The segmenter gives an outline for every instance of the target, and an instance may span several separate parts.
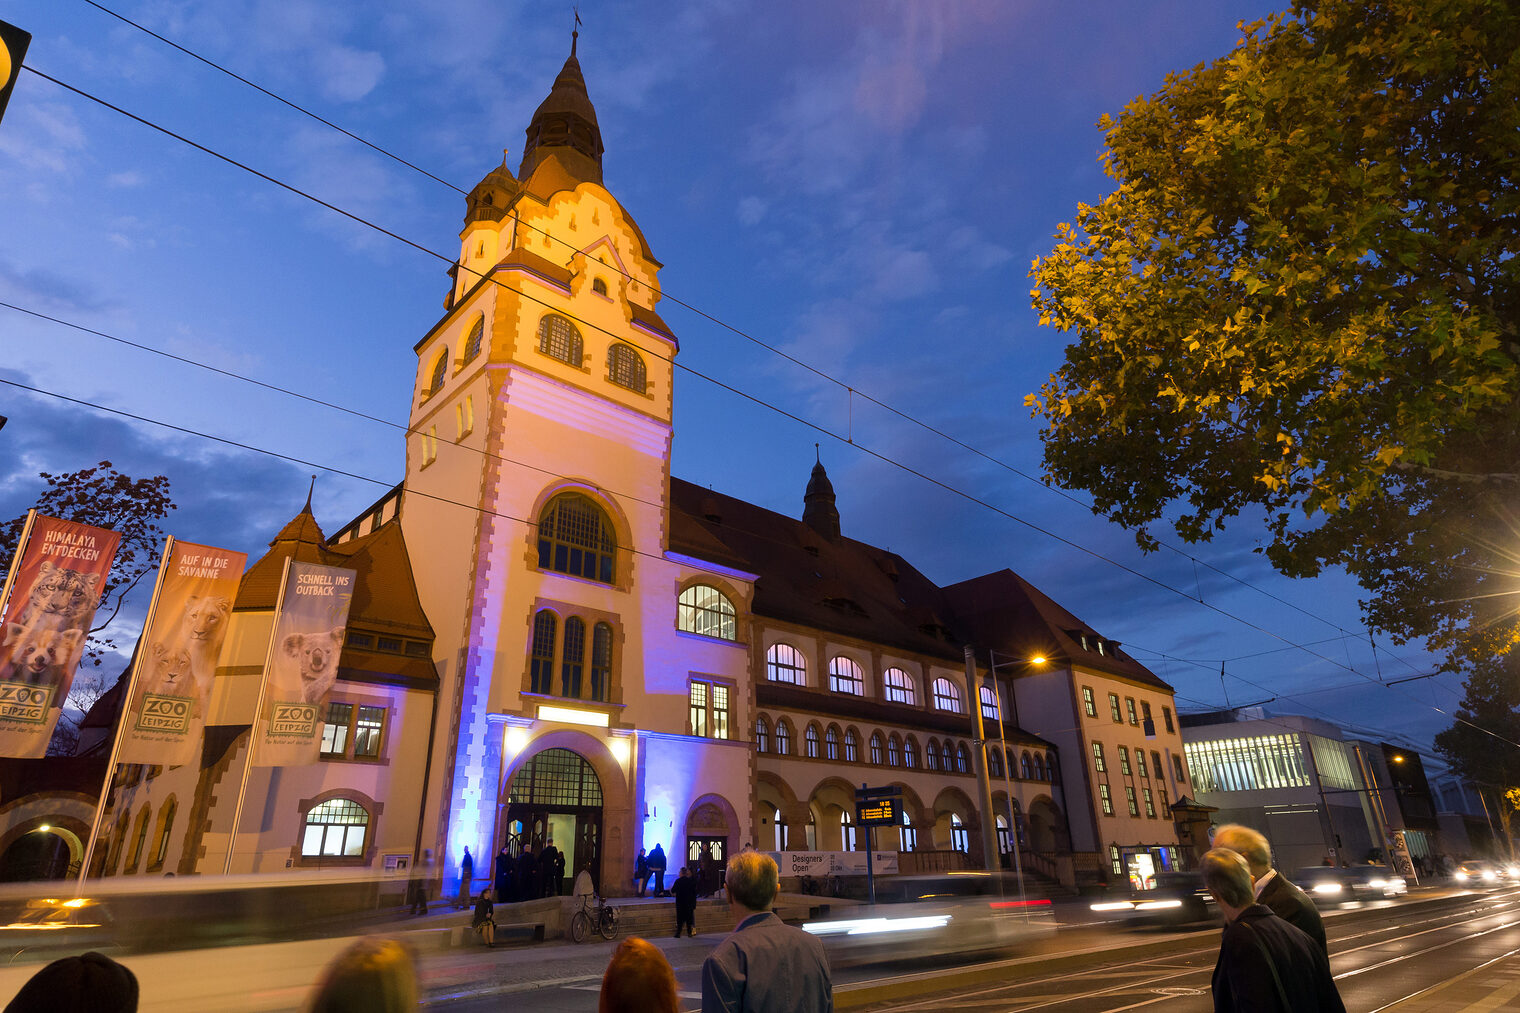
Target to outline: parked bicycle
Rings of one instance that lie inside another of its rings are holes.
[[[577,943],[581,943],[594,932],[609,940],[615,938],[619,931],[619,913],[617,908],[607,904],[599,897],[592,895],[582,895],[580,909],[575,912],[570,921],[570,936]]]

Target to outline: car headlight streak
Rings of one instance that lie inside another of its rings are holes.
[[[945,928],[951,920],[951,915],[939,915],[896,918],[878,918],[843,920],[803,924],[803,929],[812,934],[822,936],[842,935],[851,936],[861,936],[892,932],[914,931]]]
[[[1323,894],[1327,895],[1338,894],[1343,891],[1343,885],[1339,883],[1329,882],[1323,882],[1313,885],[1313,892],[1317,894]]]

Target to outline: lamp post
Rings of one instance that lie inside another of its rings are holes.
[[[1005,790],[1008,807],[1012,852],[1016,877],[1018,881],[1021,901],[1025,899],[1025,886],[1022,875],[1022,865],[1017,816],[1013,808],[1013,793],[1011,781],[1012,759],[1007,750],[1002,714],[1001,699],[997,693],[997,651],[989,649],[989,670],[991,675],[994,698],[999,701],[998,714],[1000,742],[1004,751]],[[1014,728],[1019,728],[1015,680],[1009,680],[1009,700]],[[1042,656],[1036,655],[1026,661],[1035,664],[1043,664],[1046,659]],[[1004,665],[1015,663],[1022,659],[1011,659]]]
[[[964,648],[964,656],[968,701],[973,713],[975,734],[975,755],[974,760],[980,793],[980,801],[984,864],[989,874],[997,870],[997,855],[994,813],[987,765],[985,733],[978,689],[981,683],[976,674],[976,664],[973,647],[968,643]]]

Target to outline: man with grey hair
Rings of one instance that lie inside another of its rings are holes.
[[[1346,1013],[1331,973],[1327,958],[1310,937],[1255,900],[1250,870],[1244,858],[1233,850],[1217,846],[1204,855],[1199,865],[1207,888],[1227,921],[1212,981],[1215,1013],[1238,1011],[1256,1013]]]
[[[830,971],[822,945],[816,937],[782,922],[770,909],[780,888],[777,863],[763,852],[744,851],[728,859],[726,875],[730,909],[739,917],[735,929],[707,957],[702,970],[702,1013],[832,1013],[833,1005]]]
[[[1328,956],[1327,937],[1322,918],[1308,895],[1272,867],[1270,846],[1266,838],[1254,829],[1242,825],[1228,824],[1215,829],[1212,842],[1215,847],[1228,849],[1242,856],[1250,871],[1256,902],[1265,905],[1280,917],[1309,935]]]

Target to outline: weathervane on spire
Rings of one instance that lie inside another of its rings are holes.
[[[572,46],[571,57],[576,56],[576,45],[578,37],[578,29],[582,22],[578,12],[578,5],[573,5],[572,9],[574,20],[574,25],[572,31]]]

